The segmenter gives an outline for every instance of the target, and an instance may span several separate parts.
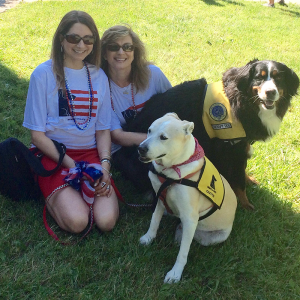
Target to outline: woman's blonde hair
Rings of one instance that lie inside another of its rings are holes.
[[[81,11],[74,10],[67,13],[62,19],[58,26],[53,38],[51,54],[52,64],[53,71],[56,76],[58,88],[65,88],[64,71],[64,52],[61,43],[66,35],[70,29],[74,24],[79,23],[86,25],[91,31],[95,39],[92,52],[85,58],[85,61],[94,65],[98,68],[100,67],[100,60],[101,54],[100,39],[97,27],[92,17],[88,13]]]
[[[145,47],[143,43],[135,32],[133,32],[130,26],[126,24],[127,25],[117,25],[110,28],[105,31],[101,39],[101,67],[109,78],[109,68],[108,63],[105,57],[107,49],[107,45],[114,43],[118,39],[129,35],[132,39],[134,47],[134,59],[132,63],[131,68],[130,80],[134,85],[137,91],[144,91],[148,87],[150,78],[150,71],[148,66],[152,62],[148,62],[146,58],[146,52]]]

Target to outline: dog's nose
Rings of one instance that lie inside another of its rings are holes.
[[[148,150],[148,147],[146,146],[139,146],[138,149],[139,154],[142,156],[146,154]]]
[[[274,90],[267,90],[266,93],[268,100],[270,98],[274,98],[276,94],[276,90],[272,89]]]

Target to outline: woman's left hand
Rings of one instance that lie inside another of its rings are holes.
[[[94,186],[95,190],[95,193],[93,193],[97,196],[105,196],[109,197],[111,196],[113,187],[111,186],[111,182],[110,177],[108,173],[104,171],[102,177],[96,181],[95,182]]]

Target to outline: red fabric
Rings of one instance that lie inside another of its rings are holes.
[[[192,162],[200,159],[205,156],[204,150],[203,149],[198,142],[199,141],[195,138],[194,137],[195,143],[195,150],[192,156],[186,161],[180,164],[171,166],[170,168],[174,169],[180,178],[181,178],[181,172],[179,168],[178,167]],[[156,162],[158,165],[162,165],[160,164]],[[163,170],[167,169],[168,168],[164,168]]]
[[[66,175],[60,174],[64,171],[68,171],[68,169],[61,167],[56,173],[49,177],[39,177],[38,180],[41,190],[45,198],[46,198],[57,188],[65,184],[64,179]],[[97,150],[95,147],[94,149],[84,150],[75,150],[71,149],[66,151],[67,156],[68,155],[76,161],[87,161],[90,163],[96,163],[101,165]],[[48,224],[46,216],[47,208],[45,204],[43,215],[43,219],[45,227],[48,232],[53,238],[59,242],[64,245],[71,245],[76,243],[69,243],[61,242],[57,236],[53,231]],[[56,165],[56,163],[48,157],[44,156],[41,161],[43,165],[46,169],[53,169]],[[90,225],[88,231],[81,237],[79,241],[80,241],[89,233],[92,228],[93,222],[93,213],[92,206],[90,206],[91,212],[91,216]],[[116,187],[114,182],[111,177],[111,183],[115,191],[117,196],[121,201],[125,202],[122,196]]]
[[[64,178],[67,176],[60,173],[64,170],[67,171],[67,168],[61,167],[56,173],[48,177],[38,177],[38,182],[41,190],[45,198],[46,198],[56,189],[61,186],[65,184]],[[90,163],[96,163],[101,164],[97,149],[93,148],[94,149],[67,149],[66,154],[76,161],[86,161]],[[46,156],[41,159],[43,166],[47,169],[52,169],[58,164]]]
[[[123,198],[121,194],[117,188],[115,184],[113,179],[111,177],[111,184],[114,189],[115,192],[118,199],[122,202],[127,204]]]

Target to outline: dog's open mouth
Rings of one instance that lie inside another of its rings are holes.
[[[271,100],[261,100],[261,102],[266,109],[273,109],[275,106],[275,101]]]
[[[147,163],[153,160],[153,159],[150,158],[146,156],[139,155],[139,160],[144,163]],[[158,159],[163,157],[167,154],[162,154],[157,157],[154,159]]]
[[[144,163],[147,163],[151,161],[152,160],[147,157],[143,156],[140,155],[139,158],[140,161]]]

